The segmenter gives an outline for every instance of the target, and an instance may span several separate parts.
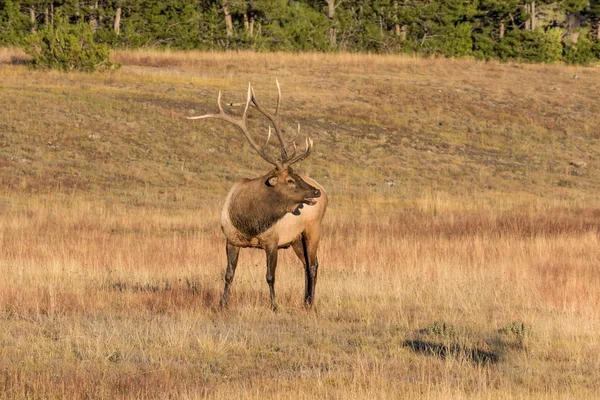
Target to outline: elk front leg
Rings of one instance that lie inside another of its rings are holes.
[[[278,249],[277,245],[265,248],[267,260],[267,268],[266,279],[269,286],[270,291],[270,295],[271,307],[273,311],[278,311],[278,306],[276,300],[274,285],[275,283],[275,272],[277,265]]]
[[[240,248],[231,244],[232,243],[227,242],[226,248],[227,258],[227,267],[225,275],[225,284],[223,294],[220,303],[220,308],[226,308],[228,304],[230,288],[235,274]]]
[[[304,303],[306,308],[311,308],[314,300],[318,269],[319,264],[318,263],[317,253],[318,243],[318,237],[312,236],[309,237],[305,232],[299,239],[292,243],[292,246],[296,254],[305,266],[305,290]]]

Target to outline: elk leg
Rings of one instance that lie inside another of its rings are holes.
[[[273,247],[265,248],[267,259],[267,268],[266,279],[269,286],[270,292],[271,307],[273,311],[278,311],[278,306],[276,300],[274,285],[275,283],[275,272],[277,264],[278,251],[277,244]]]
[[[310,239],[304,232],[301,238],[291,243],[296,254],[305,266],[305,292],[304,303],[306,308],[311,308],[314,300],[318,268],[318,260],[317,256],[318,238],[316,239],[312,237]]]
[[[231,244],[232,243],[227,242],[226,248],[227,258],[227,267],[225,275],[225,284],[223,294],[220,303],[220,307],[224,308],[227,307],[229,296],[230,289],[232,282],[234,278],[235,272],[237,265],[240,248]]]

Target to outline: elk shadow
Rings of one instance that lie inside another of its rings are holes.
[[[10,60],[6,63],[14,66],[25,65],[23,66],[28,66],[32,64],[32,59],[24,56],[11,56]]]
[[[404,340],[403,345],[409,348],[416,353],[433,356],[436,356],[443,359],[452,358],[463,359],[476,364],[494,364],[499,362],[500,358],[498,354],[476,348],[469,347],[458,344],[446,344],[435,342],[420,340]]]
[[[200,281],[193,279],[180,279],[176,280],[167,280],[147,282],[137,282],[115,281],[103,285],[103,289],[109,291],[121,294],[132,294],[143,299],[143,303],[146,308],[157,311],[166,311],[170,309],[216,309],[216,305],[220,296],[218,289],[211,286],[202,284]]]

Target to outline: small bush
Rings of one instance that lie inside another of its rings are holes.
[[[71,24],[60,16],[56,16],[54,23],[40,31],[31,35],[26,39],[25,52],[33,58],[32,67],[39,68],[58,69],[64,71],[71,71],[76,70],[85,72],[104,71],[120,67],[109,60],[110,45],[95,42],[93,28],[88,23]]]
[[[538,42],[537,54],[533,57],[534,61],[543,62],[554,62],[560,60],[563,50],[563,46],[561,37],[562,33],[562,30],[558,28],[553,28],[541,33]]]
[[[577,43],[569,44],[565,46],[563,58],[565,62],[569,64],[573,64],[586,65],[593,61],[595,57],[593,48],[593,44],[583,35],[579,39]]]
[[[561,37],[562,31],[557,28],[552,28],[547,31],[538,30],[534,31],[525,31],[517,30],[509,31],[506,35],[496,46],[496,51],[499,58],[503,60],[516,59],[523,61],[549,63],[555,62],[561,59],[563,50],[563,46]]]

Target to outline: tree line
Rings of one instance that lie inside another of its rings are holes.
[[[177,49],[283,51],[402,53],[455,57],[470,56],[475,58],[543,62],[563,61],[583,64],[600,59],[600,0],[533,1],[529,0],[245,0],[58,0],[0,0],[0,46],[18,46],[24,44],[28,36],[52,26],[59,20],[72,25],[86,24],[92,28],[95,41],[116,48],[165,47]]]

